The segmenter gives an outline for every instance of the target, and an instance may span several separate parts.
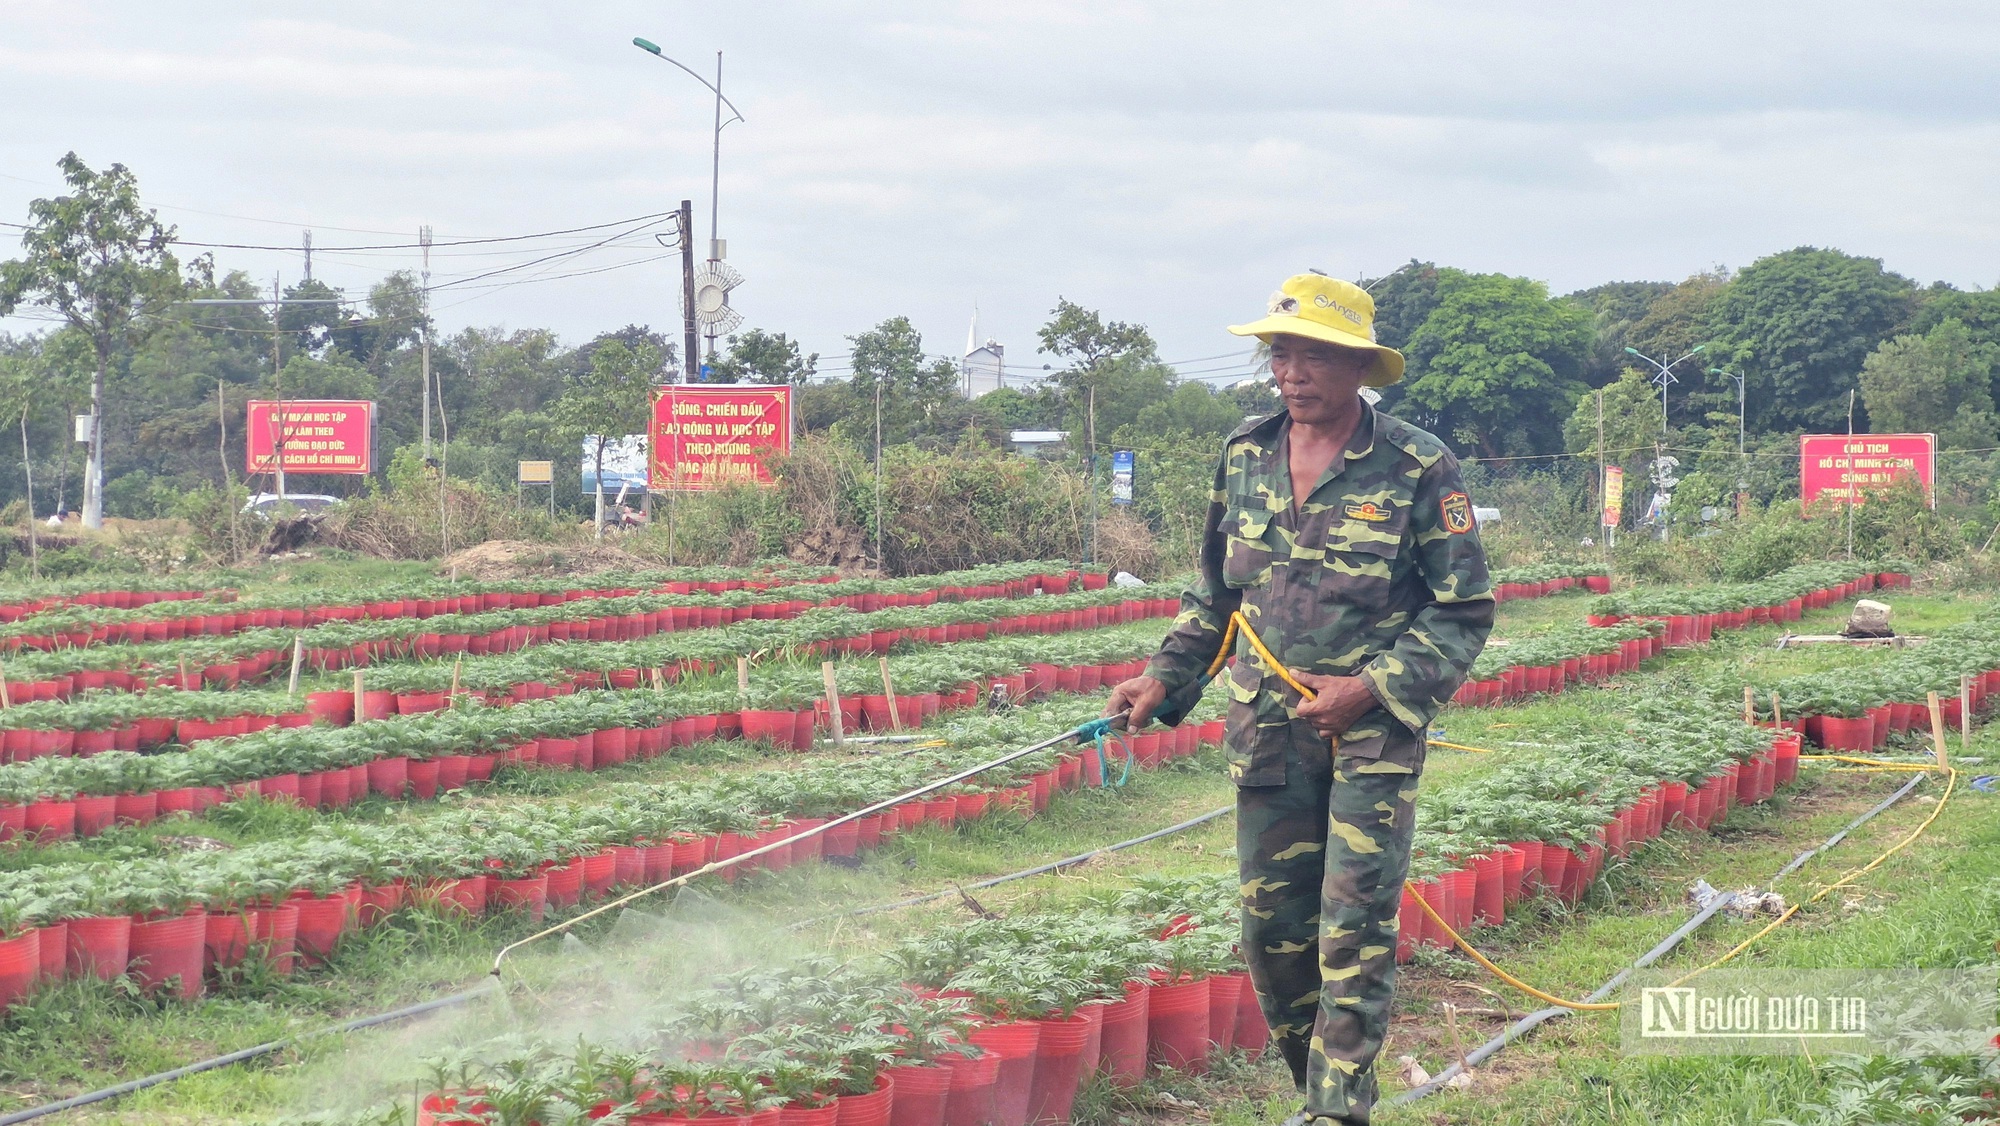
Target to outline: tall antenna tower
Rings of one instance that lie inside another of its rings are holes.
[[[301,236],[304,259],[304,280],[312,281],[312,251],[313,239],[311,230],[302,230]]]

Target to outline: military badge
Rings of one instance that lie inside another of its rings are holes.
[[[1469,532],[1473,529],[1475,521],[1468,495],[1461,491],[1454,491],[1441,498],[1440,506],[1443,525],[1447,532],[1454,534],[1461,534]]]
[[[1344,507],[1344,514],[1350,518],[1372,523],[1386,522],[1393,516],[1390,510],[1370,501],[1357,504],[1349,504]]]

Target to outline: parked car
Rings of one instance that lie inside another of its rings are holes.
[[[322,494],[281,494],[260,493],[252,496],[241,511],[246,514],[252,514],[270,518],[287,505],[299,513],[317,513],[341,503],[341,498]]]

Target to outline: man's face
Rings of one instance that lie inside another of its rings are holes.
[[[1274,337],[1271,346],[1271,363],[1276,389],[1295,423],[1310,425],[1330,423],[1357,399],[1362,382],[1374,365],[1374,354],[1368,350],[1347,348],[1307,338],[1282,334]]]

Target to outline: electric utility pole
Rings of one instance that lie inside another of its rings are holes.
[[[274,273],[271,319],[272,325],[273,384],[277,402],[275,410],[271,416],[275,482],[278,496],[282,498],[288,495],[284,466],[286,426],[285,421],[285,399],[283,389],[280,343],[281,335],[280,321],[283,304],[279,276]]]
[[[694,235],[691,200],[683,199],[680,204],[677,223],[679,231],[682,266],[684,335],[681,383],[693,383],[698,372],[699,349],[694,279]]]
[[[429,309],[430,249],[432,242],[432,229],[429,224],[420,225],[419,237],[422,259],[422,280],[425,317],[421,325],[422,417],[422,457],[427,463],[431,456],[431,393]]]

